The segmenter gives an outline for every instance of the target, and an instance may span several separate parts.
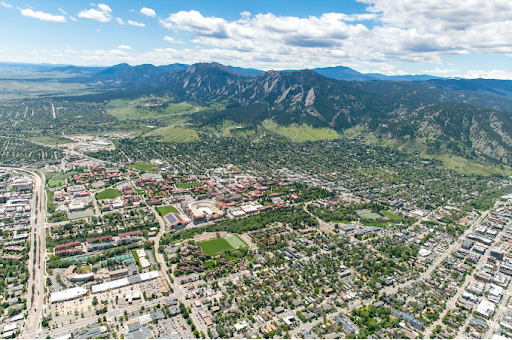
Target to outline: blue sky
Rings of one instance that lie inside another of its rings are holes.
[[[311,1],[131,1],[107,0],[97,3],[82,1],[36,1],[0,0],[0,61],[86,65],[111,65],[124,62],[134,65],[145,63],[160,64],[207,62],[215,61],[236,66],[264,69],[295,69],[344,65],[362,72],[378,72],[392,75],[428,73],[443,76],[455,76],[512,79],[512,2],[501,0],[474,0],[470,2],[447,0],[372,0],[346,1],[323,0]]]

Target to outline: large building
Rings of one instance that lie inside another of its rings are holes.
[[[69,289],[57,292],[52,293],[50,297],[50,302],[52,303],[61,302],[74,299],[80,296],[87,294],[87,289],[86,289],[82,287],[75,287]]]
[[[180,215],[176,213],[171,212],[163,216],[164,219],[168,224],[171,228],[177,228],[177,227],[186,225],[187,223]]]
[[[223,215],[223,212],[219,208],[214,201],[210,200],[196,201],[185,200],[181,202],[182,208],[187,214],[190,219],[195,223],[205,222],[210,219],[216,219]]]

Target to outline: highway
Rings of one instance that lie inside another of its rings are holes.
[[[27,286],[27,305],[28,315],[23,329],[21,335],[23,336],[28,333],[39,332],[41,316],[44,302],[45,278],[46,269],[45,257],[46,248],[45,244],[46,212],[46,197],[44,188],[45,182],[45,176],[41,171],[22,168],[1,168],[7,170],[15,170],[29,175],[33,180],[33,192],[31,218],[30,246],[28,266],[29,278]]]

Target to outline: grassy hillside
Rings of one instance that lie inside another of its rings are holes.
[[[263,122],[262,127],[268,130],[291,139],[298,142],[302,142],[320,140],[327,140],[339,138],[340,136],[335,130],[327,128],[313,128],[312,126],[305,124],[293,124],[289,126],[278,125],[278,124],[271,120],[267,120]]]

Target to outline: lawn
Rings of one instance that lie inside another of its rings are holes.
[[[138,162],[130,165],[130,167],[143,171],[150,171],[156,168],[158,168],[159,167],[150,163],[140,162],[140,161]]]
[[[398,216],[394,214],[387,210],[380,210],[382,211],[378,212],[387,217],[391,220],[399,220],[402,219]]]
[[[162,207],[157,207],[156,209],[160,216],[164,216],[169,213],[179,213],[177,209],[172,206],[164,206]]]
[[[358,214],[361,218],[366,219],[373,219],[373,220],[382,218],[383,217],[379,214],[375,213],[368,213],[364,214]]]
[[[232,235],[224,238],[218,238],[198,243],[204,253],[210,256],[213,256],[222,252],[229,250],[243,248],[249,246],[245,242],[236,235]]]
[[[233,235],[223,238],[235,249],[243,248],[248,246],[239,236],[235,235]]]
[[[99,200],[109,199],[117,197],[121,195],[121,193],[116,189],[108,189],[106,190],[101,192],[97,194],[96,195],[96,199]]]
[[[53,198],[54,192],[52,191],[47,190],[46,193],[47,203],[46,205],[48,213],[52,214],[58,206],[59,205],[55,204]]]
[[[223,238],[216,238],[218,239],[214,239],[198,243],[198,244],[204,253],[210,256],[213,256],[222,252],[233,249],[233,248],[229,242],[228,242]]]
[[[189,188],[203,186],[203,183],[201,182],[194,182],[190,183],[184,183],[177,185],[177,187],[183,189],[187,189]]]
[[[51,188],[53,188],[61,186],[65,184],[65,179],[66,179],[76,174],[78,174],[78,172],[74,171],[73,171],[51,178],[49,182],[48,181],[48,186]]]

